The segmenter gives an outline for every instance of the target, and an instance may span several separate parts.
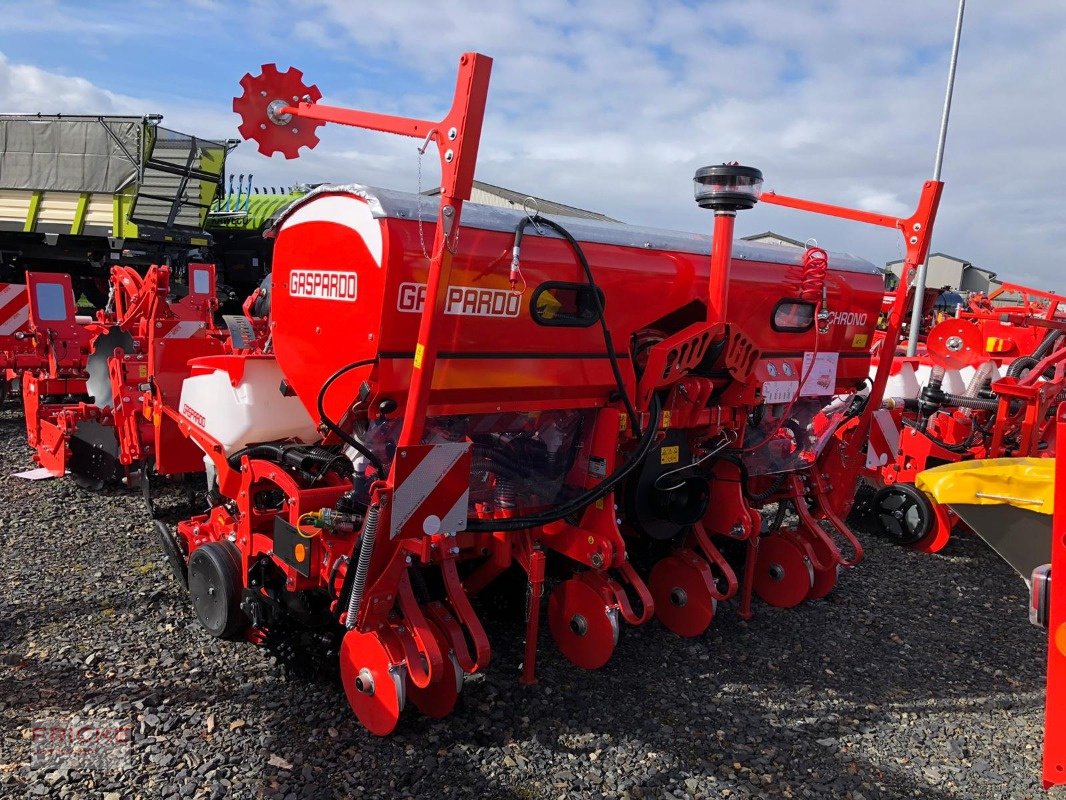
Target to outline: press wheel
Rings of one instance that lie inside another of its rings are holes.
[[[929,531],[920,539],[910,546],[914,549],[926,553],[936,553],[941,551],[950,540],[951,533],[956,524],[956,520],[949,511],[948,507],[930,500],[930,505],[933,510],[933,520]]]
[[[836,586],[841,572],[841,566],[836,555],[833,550],[822,538],[813,536],[803,540],[812,551],[816,558],[817,563],[812,559],[812,568],[814,579],[812,587],[806,599],[811,600],[822,599],[830,594]],[[818,563],[824,565],[818,567]]]
[[[654,601],[656,618],[670,631],[684,637],[697,637],[709,627],[716,611],[716,601],[711,593],[714,577],[708,564],[693,552],[689,551],[671,554],[654,565],[649,576],[648,586]]]
[[[247,620],[240,608],[242,585],[240,577],[240,555],[235,545],[227,541],[207,543],[194,551],[189,559],[188,572],[188,586],[193,606],[200,623],[213,637],[230,638],[247,624]]]
[[[903,483],[885,487],[878,491],[872,501],[873,512],[883,533],[894,542],[906,546],[914,545],[923,539],[933,529],[935,513],[931,502],[927,496],[912,485]]]
[[[348,702],[359,720],[367,730],[378,736],[388,736],[396,727],[404,704],[405,694],[404,667],[393,662],[393,658],[377,633],[349,630],[343,637],[339,654],[341,679]]]
[[[753,588],[760,598],[769,605],[780,608],[791,608],[804,601],[810,593],[815,583],[815,576],[812,562],[803,546],[792,538],[779,534],[773,534],[763,538],[759,543]]]
[[[439,646],[444,655],[439,679],[424,688],[419,688],[408,678],[406,682],[406,695],[425,716],[441,719],[451,713],[455,706],[463,684],[464,674],[455,657],[450,651],[450,644],[431,621],[431,624]]]
[[[605,665],[612,655],[618,640],[619,632],[616,609],[610,609],[599,593],[588,584],[578,578],[571,578],[560,583],[551,594],[548,605],[548,617],[549,627],[557,646],[566,658],[577,666],[587,669],[596,669]]]

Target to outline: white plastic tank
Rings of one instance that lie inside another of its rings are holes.
[[[284,396],[280,388],[284,377],[274,356],[256,355],[211,356],[192,361],[192,375],[184,380],[179,405],[181,415],[219,442],[227,455],[250,444],[290,439],[312,444],[321,438],[312,419],[297,396]]]

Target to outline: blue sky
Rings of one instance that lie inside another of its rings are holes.
[[[330,103],[436,119],[450,104],[457,55],[470,48],[494,56],[493,78],[477,176],[483,180],[604,212],[634,224],[705,230],[711,221],[691,202],[690,179],[696,167],[731,159],[759,166],[777,191],[897,214],[911,211],[923,180],[931,176],[956,0],[751,0],[731,2],[620,0],[419,3],[306,0],[299,2],[7,2],[0,29],[0,111],[163,113],[167,126],[204,136],[235,137],[238,120],[229,107],[241,76],[266,61],[299,66]],[[946,187],[933,246],[1014,278],[1055,289],[1061,285],[1066,161],[1060,138],[1066,118],[1066,4],[1047,0],[1010,4],[971,1],[968,7],[944,175]],[[326,126],[320,147],[295,161],[267,160],[243,144],[230,161],[235,172],[255,172],[257,184],[331,180],[363,182],[414,191],[418,182],[414,141]],[[760,206],[737,222],[741,234],[769,229],[883,262],[900,256],[902,243],[895,233]]]

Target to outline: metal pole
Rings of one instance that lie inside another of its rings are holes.
[[[934,168],[933,180],[940,182],[946,138],[960,43],[965,4],[965,0],[959,0],[958,10],[948,74],[947,84]],[[914,283],[914,298],[911,316],[908,340],[907,355],[913,357],[916,353],[926,284],[929,254],[918,268]]]

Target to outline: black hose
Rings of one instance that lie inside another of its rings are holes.
[[[661,406],[658,397],[653,395],[650,410],[650,421],[643,433],[637,449],[625,464],[617,468],[599,484],[565,504],[548,511],[526,517],[519,517],[504,519],[475,519],[468,522],[467,531],[476,532],[514,531],[549,524],[581,511],[610,492],[641,463],[655,443]]]
[[[314,445],[269,443],[260,443],[245,447],[229,456],[227,461],[232,469],[239,469],[241,459],[245,456],[267,460],[308,473],[314,465],[320,467],[320,474],[330,471],[338,463],[349,464],[349,470],[336,470],[345,477],[351,474],[350,463],[343,453],[334,452]]]
[[[355,369],[376,363],[376,359],[372,358],[353,362],[335,371],[323,384],[318,394],[317,401],[317,409],[322,424],[344,442],[352,447],[369,461],[375,468],[380,476],[384,476],[385,472],[384,464],[370,448],[345,431],[335,422],[327,416],[324,407],[324,400],[326,392],[333,383],[343,375]]]
[[[525,229],[530,225],[543,225],[555,231],[568,242],[575,254],[583,270],[592,295],[594,306],[601,329],[607,354],[619,393],[626,410],[632,430],[636,433],[640,433],[639,418],[632,401],[627,393],[610,332],[606,320],[604,308],[599,287],[596,283],[587,259],[578,241],[562,226],[548,218],[536,215],[523,217],[516,227],[513,252],[518,255]]]
[[[950,393],[943,393],[943,397],[942,404],[949,407],[957,407],[979,409],[994,412],[998,410],[999,404],[998,399],[971,397],[964,395],[958,395]]]
[[[787,478],[787,473],[779,473],[772,481],[769,487],[762,492],[756,493],[750,493],[745,485],[744,493],[748,500],[757,505],[761,504],[780,491],[784,484]]]
[[[1051,351],[1058,338],[1062,335],[1062,331],[1054,329],[1049,329],[1046,334],[1040,345],[1034,351],[1032,355],[1038,361],[1043,360]]]
[[[1020,356],[1012,361],[1008,366],[1006,373],[1007,377],[1017,378],[1021,376],[1024,371],[1032,369],[1038,363],[1038,359],[1034,356]]]
[[[903,423],[903,427],[918,429],[929,440],[943,449],[950,452],[963,453],[970,449],[980,438],[979,434],[985,433],[976,424],[968,437],[964,442],[952,444],[943,440],[929,432],[928,428],[923,429],[915,422],[904,418]]]

